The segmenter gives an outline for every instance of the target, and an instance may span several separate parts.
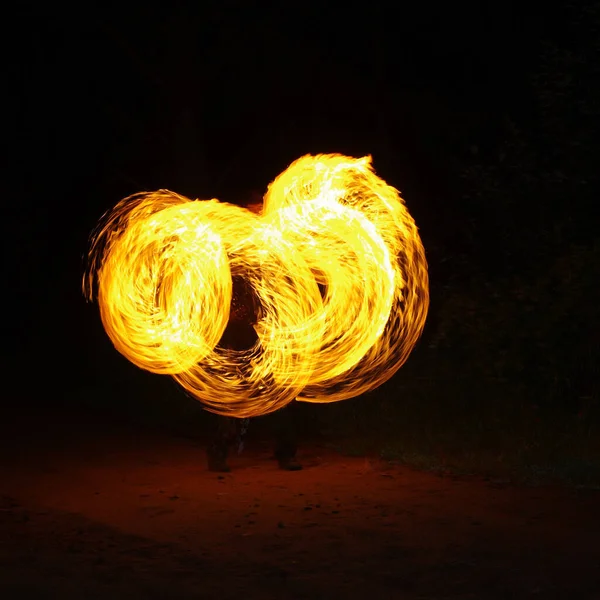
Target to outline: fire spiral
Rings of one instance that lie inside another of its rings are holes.
[[[351,398],[376,388],[391,377],[407,359],[423,329],[429,304],[427,261],[418,230],[398,191],[374,174],[369,157],[357,159],[339,155],[318,155],[299,158],[269,185],[261,215],[218,200],[193,200],[165,190],[126,197],[105,215],[92,235],[83,287],[88,300],[97,299],[104,328],[117,350],[138,367],[159,374],[168,374],[212,412],[243,418],[273,412],[291,401],[330,402]],[[232,350],[218,345],[230,318],[233,276],[243,276],[257,301],[256,342],[249,350]]]

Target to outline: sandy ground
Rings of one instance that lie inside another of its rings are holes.
[[[518,489],[502,482],[436,476],[364,458],[343,457],[317,444],[302,448],[303,472],[280,472],[270,457],[269,447],[257,441],[232,462],[233,472],[220,476],[206,471],[203,443],[131,428],[68,424],[37,429],[13,424],[11,436],[5,432],[0,443],[0,597],[80,599],[278,598],[510,599],[515,598],[600,599],[599,493],[549,488]]]

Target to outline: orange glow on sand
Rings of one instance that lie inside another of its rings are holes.
[[[243,418],[273,412],[291,401],[328,402],[344,400],[374,389],[390,378],[407,359],[423,329],[429,304],[427,262],[417,228],[397,190],[373,173],[370,157],[356,159],[337,154],[300,157],[269,185],[261,214],[217,200],[192,200],[166,190],[136,194],[121,201],[105,215],[92,236],[88,265],[83,284],[87,299],[97,299],[104,328],[117,350],[138,367],[155,373],[170,375],[211,412]],[[257,344],[247,351],[234,351],[217,346],[228,323],[232,292],[232,275],[243,275],[258,299]]]

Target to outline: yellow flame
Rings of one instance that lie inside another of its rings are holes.
[[[139,367],[155,373],[170,375],[212,412],[244,418],[276,411],[294,399],[311,402],[330,402],[351,398],[376,388],[391,377],[407,359],[423,329],[429,304],[427,262],[417,228],[398,191],[373,173],[370,157],[356,159],[337,154],[301,157],[269,185],[261,215],[217,200],[195,201],[165,190],[134,195],[123,200],[104,217],[93,236],[83,291],[90,300],[97,296],[104,328],[118,351]],[[249,351],[235,351],[217,346],[229,320],[233,274],[243,275],[258,300],[257,344]]]

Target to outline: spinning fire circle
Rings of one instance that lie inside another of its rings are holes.
[[[373,172],[370,157],[357,159],[335,154],[301,157],[269,185],[261,214],[217,200],[192,200],[167,190],[137,194],[124,199],[105,215],[92,235],[83,287],[88,300],[97,300],[104,329],[118,351],[135,365],[150,372],[169,375],[213,412],[242,418],[274,412],[291,401],[330,402],[351,398],[376,388],[391,377],[407,359],[423,329],[429,304],[427,261],[417,228],[399,193]],[[256,343],[250,349],[238,351],[218,346],[230,318],[233,276],[243,276],[257,301]]]

